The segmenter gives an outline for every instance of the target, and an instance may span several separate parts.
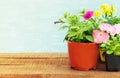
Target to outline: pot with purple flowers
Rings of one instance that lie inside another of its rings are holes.
[[[70,65],[70,67],[78,70],[84,70],[95,69],[97,64],[99,53],[99,45],[95,43],[94,42],[93,36],[92,34],[93,30],[98,29],[98,24],[102,22],[100,20],[99,22],[99,18],[95,17],[94,14],[95,12],[91,10],[86,11],[84,10],[82,11],[78,14],[72,15],[69,13],[68,12],[64,14],[64,17],[63,17],[56,22],[62,23],[62,27],[59,29],[67,29],[67,33],[65,37],[66,42],[67,40],[68,46],[68,50]],[[96,18],[97,20],[95,20]]]

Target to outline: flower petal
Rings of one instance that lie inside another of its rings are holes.
[[[103,23],[99,25],[100,30],[102,31],[106,31],[111,25],[107,23]]]
[[[120,24],[115,24],[114,26],[116,29],[116,34],[120,34]]]
[[[87,20],[93,16],[93,11],[88,11],[83,15],[85,16],[83,16],[85,20]]]
[[[115,35],[116,33],[116,28],[114,26],[110,26],[107,30],[110,34],[111,35]]]
[[[111,34],[109,35],[115,35],[116,33],[116,28],[113,26],[107,23],[103,23],[99,25],[100,30],[102,31],[106,31],[106,32]]]
[[[94,30],[93,33],[94,42],[97,43],[107,42],[109,40],[109,36],[108,33],[104,32],[105,31]]]

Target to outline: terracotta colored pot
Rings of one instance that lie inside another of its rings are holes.
[[[79,43],[75,42],[69,42],[68,40],[68,46],[69,58],[71,67],[75,69],[82,70],[87,70],[96,68],[97,62],[98,61],[99,49],[98,45],[94,43],[81,43],[77,42]]]

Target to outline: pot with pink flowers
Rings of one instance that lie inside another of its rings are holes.
[[[106,13],[105,15],[106,21],[105,21],[102,23],[97,26],[99,26],[99,30],[94,30],[93,33],[94,41],[99,44],[100,52],[100,56],[102,61],[105,62],[106,66],[106,70],[109,71],[116,71],[120,70],[120,17],[112,15],[114,14],[112,13],[108,13],[108,14]],[[103,10],[105,13],[106,9],[107,9],[111,7],[113,7],[113,5],[110,6],[106,5],[106,6]]]
[[[100,57],[102,62],[105,62],[105,52],[108,52],[109,50],[112,50],[112,44],[115,50],[115,45],[119,44],[119,40],[117,40],[118,41],[118,43],[114,43],[115,42],[114,39],[118,39],[116,37],[118,37],[119,34],[120,34],[120,24],[114,24],[114,25],[108,24],[108,23],[103,23],[99,25],[101,31],[106,33],[106,36],[105,36],[105,33],[104,36],[101,38],[99,37],[94,38],[96,39],[97,43],[100,43]],[[100,42],[100,40],[99,39],[106,39],[106,41],[103,42]],[[120,20],[120,17],[116,18]],[[113,42],[113,43],[110,43],[110,42]],[[113,45],[113,43],[115,44]],[[110,22],[109,22],[110,23]],[[105,36],[105,37],[104,36]],[[113,41],[114,41],[114,42]],[[111,51],[110,51],[111,52]]]
[[[101,44],[100,47],[101,50],[106,50],[104,54],[105,59],[106,69],[108,71],[116,71],[120,70],[120,34],[116,34],[116,35],[113,36],[113,34],[108,41],[104,43]]]
[[[101,49],[100,53],[100,56],[102,61],[105,62],[106,66],[106,70],[109,71],[116,71],[120,70],[120,24],[118,24],[112,25],[107,23],[103,23],[99,25],[100,29],[101,30],[96,30],[92,31],[94,32],[94,37],[96,41],[96,43],[99,43],[100,45],[100,51]],[[101,42],[101,40],[104,40],[104,42]],[[119,16],[118,18],[120,19]]]
[[[109,33],[105,31],[104,31],[99,27],[103,27],[105,26],[100,26],[100,24],[103,24],[108,21],[109,17],[108,18],[109,14],[113,14],[115,10],[115,9],[112,5],[109,7],[107,7],[107,4],[102,4],[100,7],[101,10],[94,11],[92,10],[84,10],[77,14],[72,14],[68,12],[64,14],[64,16],[54,23],[62,23],[59,25],[63,25],[59,28],[62,29],[67,29],[67,31],[65,37],[66,42],[67,40],[68,46],[68,51],[69,57],[70,67],[79,70],[85,70],[94,69],[96,68],[99,56],[99,44],[101,44],[108,41],[109,39]],[[113,30],[111,30],[109,31],[113,33],[111,34],[114,34]],[[106,7],[110,9],[106,9],[104,13],[104,10]],[[112,27],[109,29],[113,29]]]

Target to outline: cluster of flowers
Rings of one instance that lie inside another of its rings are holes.
[[[99,25],[100,30],[94,30],[93,32],[94,42],[97,43],[107,42],[109,39],[111,34],[112,35],[120,34],[120,24],[117,24],[113,25],[113,26],[107,23],[103,23]]]
[[[106,16],[109,15],[114,14],[112,13],[116,12],[116,10],[113,5],[110,6],[106,4],[102,4],[100,7],[100,12],[99,10],[95,11],[87,11],[84,15],[84,19],[87,20],[92,17],[94,16],[97,17],[104,15]]]
[[[93,30],[93,35],[92,33],[94,40],[95,43],[100,43],[107,42],[110,38],[111,34],[112,35],[120,34],[120,24],[111,25],[107,23],[101,23],[103,24],[99,24],[99,30]],[[106,4],[102,4],[100,7],[100,11],[88,11],[83,15],[85,16],[83,16],[85,20],[89,20],[91,18],[97,17],[101,17],[102,19],[102,17],[106,18],[113,15],[113,14],[116,10],[113,5],[110,6]]]

